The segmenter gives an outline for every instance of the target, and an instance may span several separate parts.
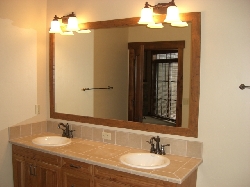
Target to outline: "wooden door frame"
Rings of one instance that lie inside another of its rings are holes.
[[[176,127],[181,127],[182,121],[182,106],[183,84],[183,53],[185,46],[185,41],[158,41],[154,42],[132,42],[128,43],[129,55],[133,55],[134,56],[129,56],[129,83],[128,114],[128,120],[133,122],[136,117],[134,114],[134,103],[137,102],[142,102],[142,98],[138,101],[139,96],[142,95],[143,90],[140,87],[137,91],[136,96],[135,93],[135,88],[134,81],[135,83],[135,78],[132,72],[134,72],[134,68],[135,64],[134,63],[135,53],[136,49],[140,49],[140,46],[144,46],[144,50],[162,50],[177,49],[178,51],[178,70],[177,91],[176,113]],[[138,85],[140,81],[143,85],[143,71],[139,70],[137,70],[137,75],[139,72],[140,76],[138,80],[136,80]]]

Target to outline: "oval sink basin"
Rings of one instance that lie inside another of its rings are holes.
[[[71,143],[71,139],[65,137],[55,136],[45,136],[43,137],[38,137],[32,140],[33,143],[38,145],[45,146],[61,146],[66,145],[70,143]]]
[[[163,156],[151,153],[130,153],[123,155],[120,157],[120,161],[124,164],[133,167],[145,169],[155,169],[164,167],[170,164],[170,160],[167,158]]]

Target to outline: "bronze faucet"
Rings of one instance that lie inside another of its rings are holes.
[[[67,123],[66,125],[62,123],[59,123],[58,126],[59,129],[62,129],[63,133],[62,132],[62,137],[73,138],[73,131],[76,131],[74,130],[69,130],[69,124]],[[61,128],[62,125],[65,129]]]
[[[147,141],[150,145],[151,143],[150,153],[156,153],[154,154],[164,155],[166,154],[165,151],[164,147],[166,146],[170,146],[170,144],[162,145],[160,147],[160,138],[158,135],[157,137],[153,137],[149,140],[151,141]],[[156,143],[155,145],[155,149],[154,146],[153,139]]]

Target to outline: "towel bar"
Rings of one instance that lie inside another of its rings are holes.
[[[242,84],[238,87],[242,90],[246,88],[248,88],[249,90],[250,86],[246,86],[243,84]]]

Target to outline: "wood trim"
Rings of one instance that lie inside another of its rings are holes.
[[[182,105],[183,89],[183,57],[184,49],[182,48],[178,48],[178,70],[177,87],[177,94],[176,111],[176,126],[174,127],[181,127],[182,123]]]
[[[179,135],[183,136],[194,137],[198,137],[198,126],[199,104],[200,82],[200,60],[201,38],[201,12],[194,12],[190,13],[183,13],[179,15],[183,21],[192,22],[191,35],[192,46],[191,53],[191,63],[190,94],[189,121],[188,128],[176,127],[163,126],[154,124],[149,124],[127,121],[108,119],[97,118],[86,116],[80,116],[76,115],[59,113],[55,112],[54,80],[53,71],[54,73],[54,66],[55,38],[54,34],[50,34],[49,72],[50,92],[50,117],[56,119],[60,119],[69,121],[73,121],[113,127],[123,128],[153,132],[167,134]],[[85,23],[85,28],[94,29],[104,28],[132,26],[137,25],[139,18],[130,18],[114,20],[95,22]],[[161,20],[165,15],[161,15],[154,18]],[[84,28],[82,24],[80,28]]]
[[[185,46],[185,42],[186,41],[183,40],[179,41],[168,41],[148,42],[132,42],[128,43],[128,45],[129,51],[133,51],[133,49],[137,49],[138,47],[139,49],[142,44],[144,46],[144,50],[163,50],[178,49],[178,80],[177,93],[176,114],[176,123],[175,127],[181,127],[182,121],[182,105],[183,85],[183,53]],[[134,79],[129,79],[129,101],[131,101],[133,97],[134,89]],[[137,108],[138,107],[133,107],[131,102],[129,102],[129,111],[133,111],[133,108]],[[129,77],[132,77],[133,75],[134,70],[131,68],[129,70]],[[129,67],[133,67],[133,59],[129,59]],[[139,85],[143,82],[143,77],[139,77],[140,79],[138,83],[136,84],[141,86],[143,85]],[[136,121],[140,122],[140,120],[136,120],[135,118],[127,118],[131,121]],[[138,71],[136,75],[140,75],[144,73],[143,72]],[[138,89],[137,92],[142,92],[144,91]],[[140,104],[144,101],[140,100],[139,102]],[[134,58],[133,56],[129,56],[129,58]],[[137,70],[141,68],[137,66]],[[151,69],[149,73],[151,76]],[[142,111],[142,109],[139,110]],[[137,100],[136,98],[135,101]]]

